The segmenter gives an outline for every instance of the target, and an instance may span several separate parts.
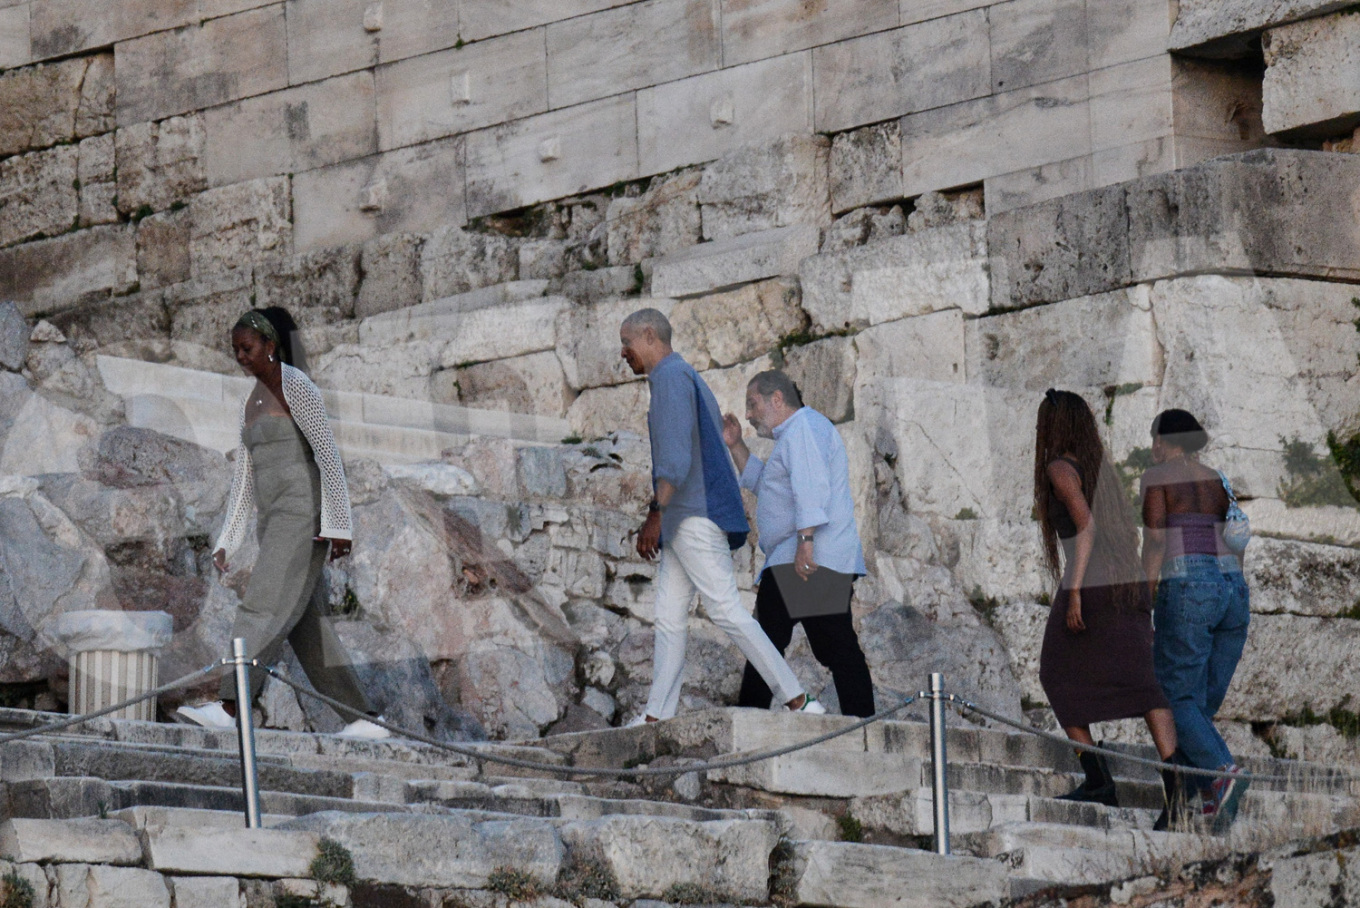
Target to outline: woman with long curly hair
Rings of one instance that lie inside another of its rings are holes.
[[[1153,670],[1151,600],[1142,571],[1132,510],[1101,441],[1092,409],[1075,393],[1048,389],[1038,409],[1034,472],[1034,499],[1048,569],[1058,584],[1045,630],[1040,659],[1040,680],[1059,723],[1072,741],[1092,746],[1091,723],[1144,717],[1163,761],[1171,758],[1177,747],[1174,720]],[[1084,783],[1064,798],[1118,806],[1115,784],[1104,756],[1080,751],[1079,759],[1086,776]]]

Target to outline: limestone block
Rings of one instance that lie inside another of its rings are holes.
[[[993,612],[993,624],[1003,639],[1023,695],[1032,703],[1047,703],[1047,698],[1039,679],[1039,659],[1045,630],[1051,607],[1032,602],[1012,601],[1001,605]]]
[[[17,302],[25,316],[68,307],[82,300],[106,295],[110,292],[127,292],[136,281],[136,258],[135,235],[130,225],[106,225],[0,251],[0,296]]]
[[[286,0],[286,15],[288,26],[287,58],[289,82],[294,85],[318,81],[337,74],[372,68],[379,62],[378,46],[382,32],[370,32],[365,29],[365,11],[371,5],[368,0]]]
[[[86,881],[89,897],[88,908],[171,908],[170,893],[162,874],[149,870],[90,865]]]
[[[547,28],[547,59],[550,100],[552,108],[565,107],[616,94],[620,92],[679,79],[719,68],[721,64],[720,16],[719,5],[715,0],[655,0],[646,4],[625,6],[550,24]]]
[[[1129,246],[1133,279],[1142,280],[1201,270],[1241,270],[1305,277],[1353,279],[1360,271],[1360,219],[1356,215],[1356,202],[1350,190],[1360,178],[1360,157],[1306,151],[1269,149],[1214,160],[1182,171],[1144,178],[1128,187]]]
[[[987,244],[992,259],[991,307],[1004,309],[1088,296],[1131,284],[1124,187],[1115,186],[1057,199],[989,218]]]
[[[460,32],[466,41],[475,41],[492,36],[504,34],[627,4],[628,0],[558,0],[549,7],[535,0],[505,0],[495,4],[476,4],[460,11]]]
[[[167,826],[162,828],[148,828],[143,832],[148,867],[163,873],[189,873],[209,875],[249,877],[305,877],[310,875],[308,867],[317,854],[318,836],[308,831],[289,828],[251,829],[203,828]]]
[[[1089,190],[1098,185],[1104,185],[1118,180],[1097,180],[1095,176],[1096,165],[1093,154],[1036,166],[987,178],[984,182],[987,214],[992,217],[1017,208],[1029,207],[1048,200]]]
[[[352,343],[341,343],[314,357],[312,368],[313,377],[321,386],[395,397],[424,400],[429,398],[429,377],[437,367],[438,344],[419,342],[378,348]],[[363,447],[383,447],[383,443],[373,441],[373,435],[364,433],[360,426],[354,444]],[[420,448],[416,459],[428,459],[437,452]],[[341,432],[338,441],[343,450],[348,441]],[[395,441],[396,446],[401,450],[401,441]]]
[[[79,217],[83,226],[118,222],[115,154],[115,142],[112,133],[83,140],[79,146],[78,180],[79,184]]]
[[[189,250],[192,222],[187,208],[149,216],[137,223],[137,277],[142,287],[148,290],[185,281],[190,277],[191,267]]]
[[[441,339],[456,329],[462,314],[476,310],[490,308],[543,296],[547,286],[546,281],[510,281],[491,285],[479,289],[381,314],[366,319],[360,324],[359,338],[364,344],[376,347],[421,340]]]
[[[1259,537],[1252,542],[1244,567],[1251,594],[1253,611],[1260,613],[1284,613],[1329,617],[1352,608],[1360,594],[1355,585],[1358,558],[1354,549],[1341,546]]]
[[[383,29],[379,34],[379,50],[380,62],[385,63],[456,46],[460,39],[458,9],[441,0],[383,0]]]
[[[648,88],[637,92],[640,173],[668,172],[682,166],[711,160],[739,146],[763,143],[789,133],[807,135],[812,131],[812,54],[799,53],[702,74]]]
[[[855,381],[858,352],[852,339],[847,337],[831,337],[787,349],[784,355],[784,370],[795,382],[802,393],[804,404],[817,410],[834,423],[841,423],[854,417],[853,389]]]
[[[26,65],[32,60],[30,37],[30,5],[25,2],[0,10],[0,69],[10,69]]]
[[[901,130],[897,120],[886,123],[843,132],[833,137],[829,166],[831,203],[832,211],[839,213],[863,206],[899,199],[902,195],[901,163]]]
[[[784,337],[802,332],[808,327],[806,317],[800,308],[797,284],[791,280],[778,278],[744,286],[734,290],[682,300],[670,311],[675,347],[686,350],[695,369],[731,366],[772,352]]]
[[[142,850],[134,832],[122,821],[91,819],[58,820],[24,819],[13,818],[0,825],[0,855],[6,860],[18,862],[59,862],[66,863],[85,862],[98,864],[135,865],[141,862]]]
[[[1360,856],[1360,848],[1324,850],[1313,854],[1290,854],[1290,849],[1283,849],[1269,860],[1271,875],[1269,887],[1273,903],[1284,908],[1305,908],[1322,905],[1334,900],[1349,901],[1360,897],[1360,873],[1355,862]]]
[[[411,887],[484,888],[489,874],[498,867],[511,866],[526,873],[546,887],[554,881],[564,856],[562,845],[551,825],[539,819],[509,818],[477,822],[467,817],[453,816],[343,813],[332,811],[312,814],[280,825],[282,829],[303,829],[336,840],[352,852],[358,876]]]
[[[287,177],[276,177],[242,183],[207,191],[195,197],[189,204],[191,223],[190,247],[191,273],[196,279],[267,256],[291,253],[293,243],[293,227],[290,217],[289,181]]]
[[[79,192],[77,188],[78,149],[74,146],[65,146],[0,160],[0,246],[9,245],[26,240],[64,233],[76,224],[79,211]]]
[[[799,842],[794,848],[803,869],[798,879],[795,898],[802,904],[835,904],[855,908],[878,908],[887,904],[904,908],[959,908],[990,900],[1002,902],[1010,893],[1005,864],[994,860],[961,856],[941,856],[922,851],[842,842]]]
[[[281,5],[223,17],[182,29],[160,32],[120,43],[117,48],[117,118],[120,126],[137,124],[205,108],[286,87],[288,83],[285,13]]]
[[[907,225],[907,218],[899,204],[885,208],[873,208],[869,207],[857,209],[836,220],[826,232],[821,250],[826,253],[835,252],[902,235]]]
[[[288,308],[299,318],[306,318],[311,325],[317,321],[330,322],[352,318],[354,314],[354,302],[359,282],[359,250],[352,247],[331,247],[280,259],[273,259],[257,265],[254,272],[256,303],[260,308],[276,305]]]
[[[1320,714],[1342,703],[1342,698],[1360,683],[1354,659],[1349,655],[1360,642],[1360,623],[1355,620],[1277,615],[1253,614],[1246,648],[1219,716],[1247,721],[1259,721],[1282,717],[1298,711],[1304,703]]]
[[[637,124],[635,96],[628,94],[530,117],[466,135],[467,215],[478,216],[522,207],[546,200],[565,197],[638,177]]]
[[[542,31],[526,31],[404,60],[378,70],[377,78],[379,142],[382,150],[416,144],[544,112],[548,108],[546,62]]]
[[[445,225],[462,225],[466,218],[460,171],[463,152],[463,138],[455,137],[298,174],[293,180],[293,192],[297,246],[299,250],[344,243],[363,242],[382,234],[397,232],[428,232]]]
[[[722,24],[723,58],[726,66],[774,57],[809,48],[830,44],[870,33],[892,29],[899,25],[897,0],[869,0],[863,3],[852,0],[833,0],[811,9],[796,0],[756,0],[751,2],[729,4],[725,7]]]
[[[1040,392],[1050,387],[1102,388],[1106,386],[1156,385],[1161,379],[1160,353],[1147,287],[1136,287],[978,319],[967,323],[967,373],[971,382]]]
[[[1230,61],[1199,60],[1172,57],[1173,110],[1176,136],[1188,140],[1177,144],[1191,148],[1201,144],[1222,150],[1202,153],[1192,161],[1187,157],[1180,166],[1222,154],[1249,151],[1268,143],[1262,120],[1263,90],[1259,75]],[[1190,139],[1209,140],[1191,143]]]
[[[564,308],[560,316],[556,330],[557,338],[556,353],[562,364],[568,385],[576,390],[635,381],[635,377],[620,356],[619,330],[624,319],[633,312],[645,308],[655,308],[670,317],[674,310],[672,300],[648,298],[632,298]]]
[[[1263,89],[1265,127],[1272,134],[1309,134],[1329,136],[1350,132],[1360,121],[1360,18],[1352,14],[1336,14],[1267,30],[1262,39],[1267,66]]]
[[[253,292],[252,274],[250,268],[242,268],[195,281],[187,281],[169,288],[164,298],[171,315],[171,336],[173,340],[197,344],[210,348],[229,347],[230,332],[240,314],[251,308],[250,298]]]
[[[1012,0],[987,10],[990,29],[992,86],[995,91],[1012,90],[1074,76],[1088,71],[1088,29],[1085,3],[1072,0]]]
[[[110,131],[113,127],[113,54],[100,54],[20,69],[0,74],[0,155],[9,155]]]
[[[956,307],[970,314],[979,314],[988,308],[988,281],[984,224],[972,222],[890,238],[839,252],[825,253],[804,260],[798,270],[803,289],[803,305],[817,330],[826,331],[871,324]]]
[[[1082,155],[1090,152],[1087,79],[1083,75],[1038,86],[1004,92],[905,116],[901,122],[904,196],[979,182],[990,176]]]
[[[21,371],[28,354],[30,329],[16,304],[10,300],[0,304],[0,368],[15,372]]]
[[[1154,57],[1165,53],[1172,20],[1172,10],[1164,0],[1135,0],[1131,2],[1119,2],[1115,0],[1093,0],[1086,9],[1087,43],[1091,71],[1097,70],[1118,64]]]
[[[887,753],[851,753],[813,749],[742,766],[709,771],[710,779],[769,792],[818,797],[850,797],[887,793],[915,787],[920,784],[922,762],[919,758]]]
[[[217,18],[255,8],[270,5],[278,0],[200,0],[199,7],[200,16],[204,19]]]
[[[779,837],[775,823],[762,820],[724,820],[697,822],[667,817],[617,816],[565,824],[560,831],[564,842],[573,854],[589,855],[611,869],[623,898],[661,897],[669,887],[680,883],[696,884],[733,902],[762,901],[768,898],[769,857]]]
[[[698,192],[705,240],[721,239],[757,231],[802,224],[822,225],[830,222],[828,175],[829,142],[825,137],[789,135],[767,144],[742,147],[705,167]]]
[[[610,200],[606,215],[606,226],[609,261],[615,264],[632,263],[667,254],[697,244],[701,236],[700,211],[697,198],[701,171],[689,170],[680,173],[655,179],[644,194],[637,197],[624,196]]]
[[[916,317],[902,319],[873,326],[855,335],[853,342],[859,358],[855,378],[856,385],[896,377],[946,383],[962,383],[965,379],[965,324],[961,310],[951,309]]]
[[[745,396],[750,381],[756,374],[774,368],[773,359],[767,355],[740,365],[724,369],[710,369],[700,372],[700,376],[708,385],[713,392],[721,412],[726,413],[745,414]],[[758,456],[764,454],[761,444],[757,442],[753,448]]]
[[[158,211],[187,200],[208,187],[204,162],[206,137],[201,114],[192,114],[182,117],[173,117],[159,123],[142,123],[120,129],[117,134],[118,196],[120,210],[130,214],[146,208]],[[239,141],[241,137],[235,135],[231,141]]]
[[[203,131],[206,138],[204,162],[209,185],[218,186],[279,174],[300,172],[373,154],[378,150],[377,133],[374,123],[376,104],[373,73],[366,71],[329,79],[212,108],[203,114]]]
[[[176,908],[241,908],[242,904],[239,881],[232,877],[202,877],[185,876],[171,878],[171,882]]]
[[[1340,10],[1349,5],[1345,0],[1288,0],[1266,4],[1250,0],[1187,0],[1181,3],[1168,42],[1169,49],[1176,51],[1198,48],[1206,54],[1217,55],[1228,53],[1239,56],[1247,40],[1252,34],[1268,28]]]
[[[468,312],[460,319],[458,329],[440,351],[438,361],[444,368],[470,363],[501,359],[553,349],[556,343],[556,325],[559,314],[571,304],[563,297],[544,297],[511,304],[493,310],[485,309]]]
[[[363,246],[360,265],[361,280],[355,305],[355,317],[361,319],[376,314],[417,304],[422,299],[423,287],[420,266],[423,238],[415,234],[395,233],[381,236]]]
[[[656,261],[653,267],[652,288],[654,294],[670,297],[696,296],[764,278],[797,273],[800,261],[816,252],[820,237],[818,228],[810,225],[795,225],[757,232],[701,245]]]
[[[518,261],[512,242],[499,234],[473,232],[454,227],[442,227],[430,235],[422,247],[420,265],[423,283],[423,299],[427,302],[469,293],[478,289],[516,281]],[[459,308],[476,308],[470,304]]]
[[[575,434],[583,438],[594,438],[617,432],[628,432],[645,438],[647,434],[646,416],[650,397],[646,382],[636,381],[621,385],[583,389],[568,409],[567,418]]]
[[[69,55],[92,48],[107,46],[153,32],[181,27],[197,21],[197,4],[191,0],[171,0],[167,3],[156,0],[134,0],[112,6],[80,0],[41,0],[32,4],[30,25],[34,59]]]
[[[985,96],[990,93],[987,15],[979,9],[814,49],[813,53],[816,106],[814,120],[817,132],[833,132]]]
[[[561,363],[553,351],[543,352],[483,363],[439,373],[432,377],[432,392],[437,399],[482,409],[559,417],[564,417],[574,396],[566,383]],[[447,392],[439,394],[440,376],[450,375],[457,397],[449,401]]]
[[[1176,67],[1171,57],[1163,55],[1143,60],[1117,65],[1092,73],[1090,77],[1092,149],[1096,151],[1128,145],[1170,135],[1174,129],[1175,103],[1167,103],[1173,96],[1173,77]],[[1222,108],[1215,108],[1216,118],[1223,121]]]

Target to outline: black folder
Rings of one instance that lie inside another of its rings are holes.
[[[805,580],[797,574],[792,563],[774,566],[769,569],[791,618],[795,619],[845,613],[849,611],[852,591],[855,575],[835,571],[825,567],[819,567]]]

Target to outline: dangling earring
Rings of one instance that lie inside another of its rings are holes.
[[[268,354],[268,361],[272,363],[275,362],[275,356],[274,354],[270,354],[269,356]]]

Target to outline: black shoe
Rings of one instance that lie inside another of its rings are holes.
[[[1190,815],[1183,774],[1175,770],[1162,770],[1161,774],[1164,790],[1165,806],[1153,826],[1154,831],[1183,830]],[[1179,762],[1173,757],[1171,762]]]
[[[1068,794],[1060,796],[1059,799],[1080,802],[1097,803],[1113,807],[1119,806],[1116,786],[1104,755],[1082,751],[1079,755],[1079,760],[1087,776],[1086,781]]]

